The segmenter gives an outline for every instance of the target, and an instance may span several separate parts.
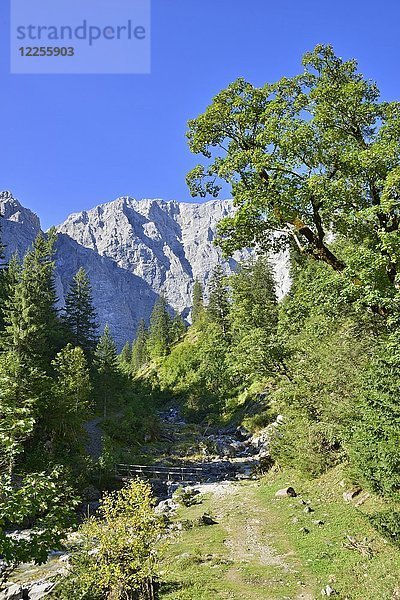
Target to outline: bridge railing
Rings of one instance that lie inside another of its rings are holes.
[[[145,477],[158,476],[169,480],[178,478],[183,481],[188,478],[195,476],[199,477],[205,473],[204,469],[200,467],[188,467],[148,465],[139,465],[117,464],[115,468],[115,474],[117,478],[132,478],[140,476]]]

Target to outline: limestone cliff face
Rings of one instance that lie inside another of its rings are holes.
[[[217,222],[234,210],[231,201],[214,201],[201,204],[170,202],[159,200],[136,200],[126,197],[97,207],[89,211],[71,215],[58,229],[81,245],[113,260],[120,268],[141,278],[157,293],[163,293],[171,305],[186,317],[189,313],[193,283],[197,277],[206,286],[213,267],[218,263],[223,263],[227,274],[237,266],[237,261],[250,255],[248,251],[238,253],[228,262],[222,261],[221,253],[213,244]]]
[[[86,269],[92,283],[95,306],[102,326],[108,323],[119,345],[134,337],[138,322],[142,318],[148,319],[158,293],[163,293],[172,308],[189,318],[193,284],[197,277],[206,289],[213,267],[220,262],[228,275],[236,268],[238,261],[248,258],[251,253],[247,250],[237,253],[228,261],[224,261],[219,250],[213,244],[217,223],[225,216],[233,213],[234,209],[231,201],[212,201],[200,204],[158,200],[136,200],[124,197],[80,213],[73,214],[57,228],[59,235],[56,258],[57,272],[57,289],[61,306],[73,276],[81,265]],[[40,230],[39,218],[24,207],[7,191],[0,195],[0,210],[3,215],[3,239],[7,246],[7,256],[17,249],[22,257]],[[282,256],[273,257],[279,296],[283,295],[290,286],[286,258]]]

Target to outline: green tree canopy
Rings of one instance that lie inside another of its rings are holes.
[[[5,312],[5,331],[3,337],[3,347],[8,350],[15,351],[23,361],[35,367],[49,369],[51,360],[62,343],[61,329],[56,308],[56,296],[54,278],[54,262],[53,258],[56,235],[53,231],[46,236],[40,233],[36,239],[32,249],[24,257],[21,274],[14,268],[14,275],[18,279],[8,300]]]
[[[210,319],[219,325],[224,336],[227,336],[229,331],[229,312],[230,308],[229,303],[229,297],[226,277],[221,265],[217,265],[214,269],[211,275],[208,286],[209,301],[207,308],[207,313]]]
[[[81,267],[74,277],[69,291],[66,297],[65,306],[65,313],[63,319],[67,325],[71,335],[71,340],[74,346],[79,346],[84,350],[87,356],[90,356],[94,349],[96,344],[98,326],[96,310],[94,308],[91,287],[89,279],[85,270]]]
[[[400,232],[400,102],[381,102],[377,86],[359,74],[355,60],[344,61],[335,55],[331,46],[318,46],[303,58],[304,71],[299,75],[257,87],[240,78],[216,96],[203,115],[189,122],[188,138],[191,150],[204,156],[209,163],[197,167],[187,176],[192,195],[219,195],[221,179],[231,185],[237,213],[224,219],[219,228],[219,242],[227,254],[245,246],[280,247],[296,247],[299,251],[328,264],[337,271],[348,275],[349,285],[357,286],[357,293],[363,296],[363,302],[384,315],[391,310],[398,283]],[[352,252],[345,256],[331,244],[332,236],[352,244]],[[360,264],[373,263],[359,273]]]
[[[95,349],[94,361],[98,375],[97,388],[103,402],[103,412],[105,417],[107,415],[108,405],[109,401],[118,388],[119,373],[118,372],[118,361],[116,344],[113,339],[108,325],[106,324],[102,335]]]
[[[156,301],[150,318],[150,326],[149,330],[148,345],[150,354],[153,358],[164,356],[169,352],[172,339],[172,329],[171,331],[172,320],[168,311],[167,302],[164,296],[160,295]]]
[[[132,372],[137,373],[147,362],[149,357],[148,354],[147,341],[148,343],[148,333],[145,321],[141,319],[137,328],[136,337],[132,346]]]
[[[204,313],[204,308],[203,289],[200,281],[196,278],[193,289],[192,298],[192,310],[191,317],[193,326],[199,321]]]

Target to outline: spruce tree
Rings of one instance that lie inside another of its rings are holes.
[[[32,250],[25,255],[20,276],[11,296],[7,301],[4,318],[5,322],[5,331],[3,337],[3,347],[7,350],[15,351],[22,360],[33,366],[49,370],[51,360],[62,343],[62,335],[56,307],[56,297],[54,277],[54,248],[56,237],[55,232],[50,232],[47,237],[40,233],[34,243]]]
[[[150,326],[148,344],[150,355],[155,358],[165,356],[169,353],[171,341],[171,329],[172,321],[167,308],[167,303],[165,297],[161,295],[156,301],[150,319]]]
[[[195,325],[198,323],[204,313],[204,309],[203,290],[200,281],[196,278],[193,289],[192,298],[192,311],[191,316],[192,324]]]
[[[175,342],[182,338],[186,331],[186,327],[184,319],[180,313],[176,313],[173,318],[171,324],[171,342]]]
[[[226,278],[221,265],[217,265],[214,269],[209,282],[209,301],[207,309],[207,314],[211,320],[219,325],[222,331],[224,337],[228,337],[229,331],[229,302],[228,289],[226,283]]]
[[[38,372],[25,366],[15,352],[7,352],[0,355],[0,470],[8,473],[11,478],[17,458],[24,452],[24,442],[32,436],[39,408],[41,392],[43,388],[42,378]]]
[[[0,333],[4,328],[4,310],[6,302],[7,296],[6,266],[4,261],[5,257],[5,248],[3,244],[1,235],[2,231],[1,218],[0,214]]]
[[[120,359],[122,363],[128,364],[131,362],[132,356],[132,349],[131,344],[127,341],[124,346],[119,356]]]
[[[148,333],[145,322],[142,318],[139,323],[137,331],[135,340],[132,346],[132,360],[131,364],[133,373],[137,373],[147,362],[149,357],[147,345],[148,341]]]
[[[87,357],[90,357],[96,345],[98,325],[96,312],[93,305],[92,293],[89,279],[85,270],[81,267],[74,277],[69,291],[66,297],[65,312],[63,319],[66,324],[71,335],[71,340],[74,346],[78,346],[83,349]]]
[[[45,426],[50,436],[60,448],[77,449],[82,441],[84,433],[83,425],[88,416],[90,404],[91,386],[88,365],[82,348],[69,344],[56,355],[52,363],[55,375],[52,391],[53,400],[48,412],[48,417],[45,422]]]
[[[95,351],[94,360],[98,375],[98,392],[102,401],[103,407],[103,416],[107,417],[108,406],[113,393],[117,391],[118,385],[118,361],[116,345],[111,335],[110,330],[108,325],[106,325],[103,333],[96,347]]]

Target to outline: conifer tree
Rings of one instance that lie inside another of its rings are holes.
[[[136,335],[136,338],[132,346],[132,372],[135,373],[139,371],[147,362],[149,357],[148,352],[147,346],[148,340],[148,333],[145,322],[142,318],[139,323]]]
[[[87,357],[90,357],[96,345],[98,325],[96,312],[93,305],[92,293],[89,279],[85,270],[81,267],[74,277],[69,291],[66,297],[65,312],[63,319],[67,326],[71,334],[71,340],[73,345],[81,347],[84,351]]]
[[[0,355],[0,471],[5,471],[12,476],[17,457],[24,452],[24,443],[33,433],[40,403],[40,397],[44,389],[43,378],[37,371],[26,366],[15,352],[7,352]]]
[[[20,276],[13,293],[7,302],[5,313],[5,332],[3,338],[3,347],[8,350],[16,351],[20,359],[38,368],[49,369],[51,360],[58,348],[62,344],[60,323],[57,315],[54,276],[54,263],[53,259],[56,236],[54,232],[50,232],[46,238],[41,232],[34,242],[32,250],[27,253],[24,259]]]
[[[110,332],[109,326],[106,324],[104,331],[96,347],[94,361],[97,369],[98,377],[98,391],[102,400],[104,417],[107,416],[108,405],[112,395],[117,390],[118,370],[117,349]]]
[[[120,361],[124,364],[130,364],[132,357],[132,348],[131,344],[127,341],[124,346],[119,356]]]
[[[7,297],[6,269],[6,265],[4,261],[5,257],[5,248],[3,244],[1,235],[2,231],[1,220],[1,214],[0,216],[0,331],[3,331],[4,327],[4,310]]]
[[[192,324],[195,325],[198,323],[204,313],[204,309],[203,290],[200,281],[196,278],[193,289],[192,298],[192,311],[191,316]]]
[[[155,358],[164,356],[169,353],[171,341],[171,327],[172,321],[167,309],[167,303],[165,297],[161,295],[156,301],[150,319],[150,326],[148,344],[150,355]]]
[[[91,387],[88,365],[82,348],[69,344],[60,351],[52,362],[55,374],[55,378],[52,388],[53,405],[49,407],[48,417],[45,422],[46,429],[50,432],[51,438],[56,440],[57,444],[69,448],[77,447],[84,434],[83,423],[87,418],[90,405]]]
[[[176,313],[173,318],[171,324],[171,342],[176,342],[185,334],[186,330],[186,326],[183,318],[180,313]]]
[[[207,313],[211,320],[219,325],[224,337],[228,337],[229,329],[229,302],[228,289],[226,283],[226,278],[221,265],[217,265],[214,269],[209,282],[209,301],[207,309]]]

